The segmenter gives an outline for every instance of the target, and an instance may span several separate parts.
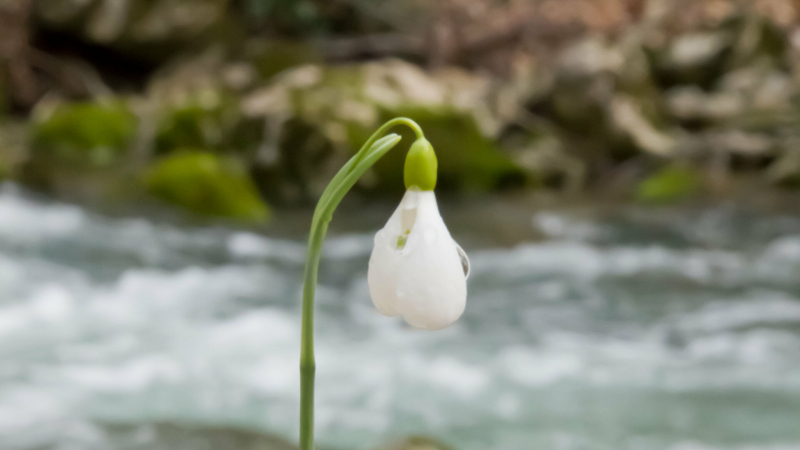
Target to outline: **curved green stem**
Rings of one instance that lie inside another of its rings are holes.
[[[421,129],[413,120],[406,118],[396,118],[385,123],[371,136],[357,154],[352,157],[333,178],[321,196],[314,213],[309,238],[309,244],[304,275],[300,364],[301,384],[300,407],[300,450],[314,450],[314,388],[316,368],[314,354],[314,303],[318,269],[323,241],[334,211],[345,195],[366,171],[401,140],[400,136],[393,134],[380,138],[384,133],[394,126],[405,125],[413,129],[419,139],[424,137]]]

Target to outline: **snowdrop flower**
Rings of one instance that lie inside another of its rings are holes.
[[[464,252],[451,236],[441,217],[433,190],[436,182],[437,161],[432,146],[424,138],[416,141],[410,149],[406,160],[404,177],[407,190],[399,206],[383,228],[376,234],[373,251],[369,262],[368,279],[370,293],[374,304],[380,313],[387,316],[402,316],[412,327],[433,330],[445,328],[457,320],[465,310],[467,291],[466,281],[469,270],[469,262]]]

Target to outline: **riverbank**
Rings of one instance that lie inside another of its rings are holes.
[[[0,16],[21,26],[4,28],[17,53],[4,55],[0,94],[7,113],[0,120],[0,176],[59,198],[91,204],[162,202],[205,216],[224,217],[244,223],[267,223],[273,209],[313,204],[332,175],[381,122],[401,114],[419,121],[439,154],[441,192],[463,197],[496,193],[551,191],[572,195],[606,193],[644,203],[668,203],[724,192],[742,176],[758,179],[763,185],[793,191],[800,180],[800,62],[794,6],[784,2],[635,2],[603,1],[598,23],[577,16],[561,23],[544,1],[500,7],[489,0],[463,10],[454,2],[452,27],[468,28],[481,22],[471,15],[483,7],[488,31],[507,17],[518,17],[511,34],[481,46],[456,40],[462,47],[438,55],[418,54],[410,47],[349,53],[341,51],[345,36],[330,31],[320,34],[250,28],[245,34],[211,33],[238,19],[236,4],[206,0],[191,7],[214,14],[195,24],[205,38],[187,43],[192,26],[165,25],[168,33],[139,42],[134,31],[145,15],[119,13],[113,27],[99,34],[99,18],[110,18],[103,8],[70,2],[50,11],[46,0],[9,0],[0,7]],[[382,197],[401,191],[403,144],[376,165],[355,189],[365,195]],[[370,42],[365,36],[423,38],[426,26],[442,25],[436,14],[423,8],[419,28],[385,30],[379,34],[355,29],[352,44]],[[34,64],[40,52],[58,62],[60,78]],[[27,88],[19,74],[31,70]],[[161,40],[163,53],[149,51]]]

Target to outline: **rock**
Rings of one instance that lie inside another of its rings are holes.
[[[641,37],[634,31],[614,41],[592,37],[586,38],[565,50],[557,65],[555,80],[549,93],[529,105],[531,111],[542,116],[556,126],[564,151],[581,160],[590,168],[603,161],[625,159],[641,153],[663,156],[674,154],[678,148],[677,135],[679,131],[665,106],[661,91],[652,74],[647,54],[643,51]],[[572,171],[573,175],[587,173],[585,169]]]
[[[205,90],[191,93],[183,103],[163,105],[157,115],[157,127],[155,139],[155,148],[158,153],[164,153],[181,148],[203,148],[240,154],[254,151],[260,144],[263,125],[260,121],[246,120],[240,112],[238,98],[220,90]]]
[[[770,59],[774,65],[781,66],[787,62],[787,53],[790,45],[787,31],[778,27],[775,22],[768,20],[761,14],[750,13],[738,15],[722,27],[731,31],[736,37],[731,53],[729,66],[734,68],[749,64],[757,60]]]
[[[680,68],[690,68],[704,65],[716,58],[730,45],[731,37],[725,33],[719,32],[698,32],[683,35],[674,40],[670,47],[664,63],[671,67]]]
[[[610,109],[611,115],[614,125],[628,136],[638,148],[648,154],[660,156],[670,156],[675,153],[677,145],[676,140],[666,132],[660,130],[646,117],[642,109],[631,96],[619,95],[611,102]]]
[[[794,109],[792,101],[798,91],[797,86],[786,72],[773,67],[769,61],[763,60],[731,71],[722,76],[711,92],[705,91],[697,86],[679,86],[666,91],[667,101],[670,112],[679,120],[707,124],[716,124],[729,123],[734,120],[746,120],[748,116],[791,114]]]
[[[542,123],[529,123],[524,129],[511,127],[505,132],[501,142],[502,147],[509,150],[515,162],[532,174],[536,174],[535,185],[575,192],[581,189],[585,180],[586,166],[583,161],[566,151],[564,142],[552,128]]]
[[[75,166],[102,166],[111,164],[130,149],[137,132],[138,119],[123,101],[111,100],[104,102],[82,102],[58,104],[34,121],[31,142],[34,159],[50,159],[54,162]]]
[[[269,209],[260,197],[255,186],[242,165],[234,161],[207,151],[195,150],[182,150],[157,160],[148,170],[145,176],[145,183],[148,191],[153,195],[167,202],[204,216],[222,217],[251,222],[264,222],[269,216]]]
[[[267,34],[281,36],[308,36],[315,37],[335,35],[344,32],[349,35],[358,36],[374,33],[384,33],[397,30],[398,26],[406,31],[407,26],[426,19],[428,8],[421,8],[415,2],[397,1],[386,3],[363,1],[330,2],[326,0],[236,0],[235,5],[237,12],[242,15],[248,28],[259,34]]]
[[[800,143],[796,138],[787,143],[781,154],[768,168],[766,174],[767,180],[773,184],[782,186],[795,188],[800,187]]]
[[[752,159],[770,156],[774,155],[778,144],[777,139],[770,135],[765,133],[749,132],[739,129],[727,129],[729,130],[708,131],[703,135],[709,147],[715,151],[747,157]]]
[[[232,57],[229,50],[224,45],[213,45],[200,52],[194,52],[185,54],[160,67],[152,76],[146,90],[146,96],[156,103],[177,104],[184,103],[198,92],[211,91],[222,91],[229,95],[238,95],[252,88],[258,80],[258,72],[252,64],[239,58]]]
[[[792,79],[792,75],[784,70],[774,66],[770,60],[763,58],[757,62],[730,72],[723,77],[719,85],[719,90],[729,95],[736,95],[747,100],[738,116],[743,126],[757,125],[762,129],[771,129],[785,121],[785,118],[796,115],[796,107],[794,100],[799,92],[798,83]],[[772,119],[763,120],[764,116]]]
[[[702,180],[700,175],[693,169],[682,166],[667,166],[643,181],[636,187],[636,196],[637,200],[647,203],[665,203],[672,202],[683,199],[698,193],[702,186]]]
[[[676,37],[664,48],[650,48],[650,53],[654,64],[655,72],[661,84],[668,86],[684,84],[692,84],[704,87],[712,85],[724,70],[724,64],[733,44],[734,38],[731,33],[724,31],[710,31],[687,33]]]
[[[681,86],[669,90],[666,94],[668,107],[673,116],[683,121],[690,121],[708,123],[717,123],[736,118],[743,114],[747,106],[745,98],[741,95],[735,92],[706,93],[697,86]]]
[[[592,76],[604,73],[618,74],[626,62],[626,56],[621,49],[612,45],[597,37],[590,37],[576,43],[569,47],[560,55],[559,70],[571,77],[580,76]]]
[[[607,113],[607,107],[615,93],[615,85],[613,77],[609,75],[594,77],[567,77],[559,78],[555,83],[548,101],[550,113],[559,124],[570,132],[598,135],[605,134],[610,130],[610,119]]]
[[[775,67],[772,61],[766,58],[762,58],[752,64],[732,70],[724,75],[716,88],[717,91],[735,93],[752,97],[752,107],[761,110],[778,110],[791,108],[791,98],[797,90],[797,86],[793,82],[789,73],[782,69]]]
[[[224,47],[216,45],[208,48],[201,52],[188,54],[173,60],[159,68],[150,79],[146,89],[146,95],[152,102],[170,104],[180,104],[186,102],[188,98],[197,92],[208,91],[217,91],[226,87],[223,83],[225,78],[224,74],[226,65],[228,61],[228,54]]]
[[[776,68],[790,65],[789,54],[790,45],[787,31],[777,27],[774,23],[755,13],[742,13],[731,16],[722,23],[716,25],[711,29],[683,33],[667,39],[663,34],[657,39],[649,39],[648,48],[659,80],[664,86],[685,85],[696,85],[708,89],[714,88],[720,77],[727,73],[760,61],[768,61],[770,65]],[[651,34],[659,34],[650,29]]]

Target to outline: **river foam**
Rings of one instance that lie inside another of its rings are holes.
[[[505,249],[468,249],[473,264],[467,312],[455,326],[438,333],[419,332],[374,312],[368,297],[366,270],[373,236],[361,234],[333,236],[327,241],[321,267],[317,314],[318,433],[322,445],[362,449],[405,434],[435,434],[463,450],[549,448],[580,449],[786,449],[800,446],[800,238],[790,217],[778,229],[726,209],[688,213],[701,229],[695,230],[670,216],[662,221],[633,212],[600,220],[552,212],[532,219],[550,238]],[[106,218],[78,207],[34,198],[7,184],[0,189],[0,440],[8,449],[63,448],[86,450],[116,447],[98,423],[179,422],[246,427],[292,438],[297,433],[299,304],[305,243],[223,228],[184,228],[141,219]]]

